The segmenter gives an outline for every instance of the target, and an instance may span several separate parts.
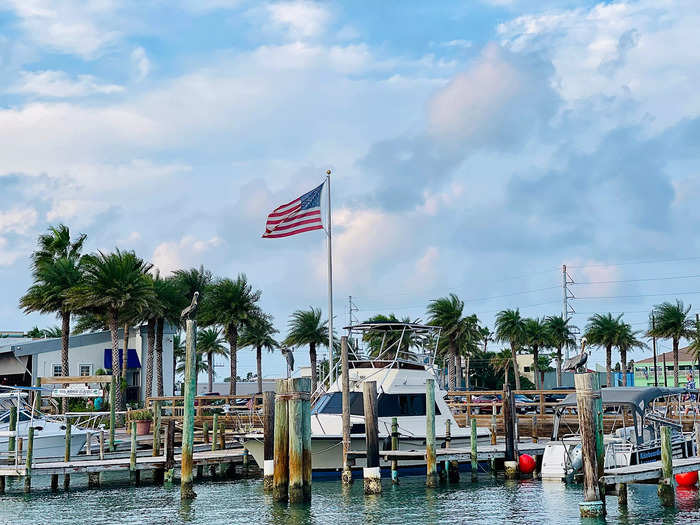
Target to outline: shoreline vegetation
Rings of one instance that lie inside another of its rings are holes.
[[[83,253],[86,234],[72,235],[68,226],[58,223],[39,237],[29,265],[34,283],[19,300],[19,307],[26,313],[55,314],[62,325],[44,329],[34,328],[25,334],[30,337],[61,337],[61,375],[68,375],[70,355],[68,344],[70,334],[109,329],[112,341],[112,374],[125,383],[125,364],[118,361],[118,330],[145,324],[147,328],[146,393],[163,396],[163,333],[165,322],[180,328],[180,313],[189,303],[195,291],[200,293],[200,306],[196,321],[201,328],[197,337],[197,372],[206,372],[209,392],[215,377],[213,363],[214,355],[230,359],[229,394],[236,394],[238,349],[249,348],[256,352],[256,372],[258,390],[262,391],[262,351],[290,348],[308,348],[314,388],[328,369],[328,362],[317,358],[318,347],[328,347],[327,321],[320,308],[299,309],[290,314],[285,339],[279,340],[273,317],[259,306],[262,292],[254,287],[243,272],[233,278],[217,276],[203,267],[177,270],[165,278],[149,263],[132,251]],[[436,363],[447,371],[447,388],[500,388],[506,382],[517,388],[540,388],[542,372],[556,370],[557,384],[561,382],[562,355],[565,349],[576,350],[579,328],[560,315],[530,318],[522,316],[518,308],[501,310],[497,315],[492,330],[477,317],[464,311],[464,303],[454,292],[426,302],[426,322],[442,328]],[[653,337],[671,340],[673,347],[674,386],[679,382],[678,349],[681,340],[689,340],[691,352],[698,356],[700,333],[697,320],[690,315],[691,306],[677,300],[654,305],[649,315],[649,328],[645,331],[635,331],[623,318],[623,314],[597,313],[591,316],[583,329],[588,345],[605,350],[608,384],[612,384],[613,350],[619,355],[618,370],[627,370],[628,352],[648,346],[645,340]],[[519,371],[517,356],[525,352],[533,355],[534,384]],[[173,367],[181,370],[184,352],[181,334],[175,334]],[[397,321],[412,322],[409,318],[399,319],[392,313],[372,316],[367,322]],[[123,410],[122,388],[117,388],[116,403]],[[499,343],[499,350],[490,350],[489,343]],[[371,354],[373,341],[366,342]],[[334,336],[333,347],[339,344]]]

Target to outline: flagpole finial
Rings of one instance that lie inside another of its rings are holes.
[[[329,168],[326,172],[328,176],[329,175],[331,174],[331,170]]]

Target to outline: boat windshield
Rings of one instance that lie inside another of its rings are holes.
[[[378,398],[377,417],[426,416],[426,394],[410,393],[408,394],[380,394]],[[312,408],[312,414],[342,414],[342,392],[337,392],[323,394]],[[350,415],[364,416],[363,398],[361,393],[350,392]],[[436,416],[441,414],[439,408],[436,403],[435,410]]]
[[[324,394],[316,401],[312,410],[312,414],[342,414],[342,392],[333,392]],[[363,399],[362,394],[357,392],[350,392],[350,415],[364,416]]]
[[[10,413],[9,410],[0,413],[0,424],[9,424]],[[24,411],[18,411],[18,422],[29,421],[32,417]]]

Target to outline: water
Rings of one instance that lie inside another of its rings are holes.
[[[313,500],[311,504],[290,506],[273,503],[262,491],[262,482],[258,480],[224,481],[205,481],[194,484],[198,497],[189,505],[180,504],[178,485],[159,487],[150,485],[134,488],[113,482],[98,489],[86,489],[86,477],[73,475],[71,492],[52,494],[47,490],[48,479],[35,479],[37,490],[28,496],[23,495],[21,482],[8,483],[8,494],[0,498],[0,523],[25,524],[63,523],[68,524],[148,523],[155,524],[269,524],[276,525],[329,524],[390,524],[413,525],[440,523],[477,523],[483,525],[498,523],[553,524],[596,523],[596,520],[581,520],[577,504],[582,498],[581,486],[565,486],[559,483],[532,481],[507,482],[484,476],[475,485],[464,478],[459,484],[442,486],[436,489],[427,489],[421,477],[402,478],[400,487],[394,487],[384,478],[382,496],[365,497],[362,492],[362,480],[356,481],[348,491],[337,481],[320,481],[313,484]],[[700,507],[697,490],[678,490],[675,510],[660,507],[655,485],[630,485],[627,511],[617,509],[617,497],[608,497],[608,523],[651,524],[700,523]]]

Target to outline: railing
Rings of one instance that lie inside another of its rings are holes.
[[[211,427],[214,413],[218,414],[219,424],[225,424],[227,431],[240,432],[246,432],[262,428],[262,394],[254,394],[250,395],[231,395],[223,396],[217,395],[195,396],[195,426],[203,426],[205,422]],[[159,396],[147,398],[145,407],[153,412],[157,402],[160,409],[161,420],[165,422],[172,419],[181,424],[184,414],[184,396]],[[127,411],[127,421],[131,421],[131,414],[135,411]]]

